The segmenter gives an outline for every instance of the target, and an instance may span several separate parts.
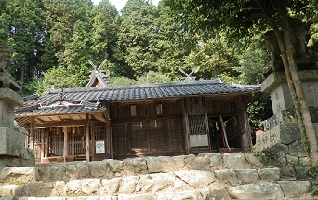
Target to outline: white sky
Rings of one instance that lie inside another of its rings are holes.
[[[125,5],[127,0],[109,0],[111,4],[115,6],[118,11],[120,11]],[[152,4],[156,6],[159,4],[157,3],[161,0],[152,0]],[[92,0],[92,1],[95,5],[99,5],[97,4],[102,0]]]

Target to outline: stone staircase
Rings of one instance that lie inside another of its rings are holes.
[[[24,200],[48,199],[93,200],[208,200],[230,200],[234,199],[255,200],[307,200],[316,198],[309,195],[311,187],[310,182],[291,179],[285,180],[281,177],[279,168],[264,168],[257,158],[253,154],[245,153],[214,153],[210,154],[186,155],[171,157],[167,156],[135,158],[120,160],[108,160],[92,162],[76,162],[53,164],[54,165],[43,164],[32,167],[8,167],[3,169],[0,174],[0,200],[9,200],[13,199]]]

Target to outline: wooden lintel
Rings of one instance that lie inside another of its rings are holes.
[[[56,127],[73,126],[79,126],[83,125],[82,126],[86,125],[86,120],[71,120],[69,121],[53,122],[49,122],[42,124],[36,124],[35,123],[34,128],[41,128]],[[92,120],[89,120],[94,122],[94,121],[98,122],[98,120],[90,119]],[[28,128],[28,126],[23,126],[26,128]]]

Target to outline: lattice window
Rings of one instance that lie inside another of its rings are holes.
[[[200,114],[202,115],[189,115],[189,119],[190,133],[192,135],[205,134],[207,133],[206,128],[206,115],[204,114]]]

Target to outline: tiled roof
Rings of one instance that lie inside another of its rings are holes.
[[[88,112],[97,111],[100,107],[100,102],[88,102],[84,101],[78,104],[60,105],[58,105],[54,104],[53,106],[47,105],[49,106],[42,106],[39,104],[33,106],[29,106],[18,108],[15,109],[15,114],[18,115],[33,115],[37,114],[40,115],[66,113],[77,113]]]
[[[199,81],[179,82],[156,84],[138,85],[115,87],[93,88],[73,88],[53,89],[44,95],[37,98],[37,100],[32,99],[32,104],[37,103],[42,103],[44,102],[49,103],[54,101],[57,99],[60,92],[64,92],[66,96],[69,101],[77,102],[84,101],[101,101],[105,100],[110,101],[123,101],[127,100],[150,99],[171,97],[175,97],[197,95],[222,94],[233,93],[259,92],[261,87],[252,85],[253,86],[237,85],[230,85],[223,83],[219,80],[211,80],[209,81]],[[31,102],[26,102],[24,103],[28,104]]]

